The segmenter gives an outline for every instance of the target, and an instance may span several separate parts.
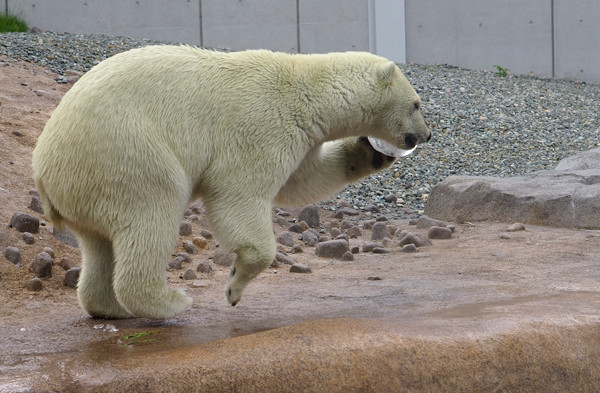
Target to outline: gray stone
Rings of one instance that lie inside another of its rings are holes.
[[[197,267],[197,271],[201,273],[207,274],[213,271],[212,264],[211,266],[210,262],[205,261],[201,261]]]
[[[433,226],[442,227],[446,227],[446,223],[442,221],[431,218],[427,215],[423,215],[417,219],[417,221],[416,225],[417,229],[425,229],[429,228]]]
[[[336,240],[332,240],[327,242],[319,243],[316,247],[316,255],[320,257],[329,258],[334,258],[341,259],[346,251],[349,251],[349,243],[345,240],[340,239]]]
[[[53,227],[53,235],[61,242],[72,247],[77,248],[79,247],[78,241],[75,235],[69,230],[65,228],[61,230],[59,230],[55,227]]]
[[[16,247],[10,246],[8,247],[7,247],[4,254],[5,258],[9,260],[11,262],[16,265],[20,265],[21,261],[21,258],[20,249]]]
[[[388,252],[390,251],[383,247],[376,247],[371,251],[375,254],[383,254],[390,253]]]
[[[55,254],[54,250],[50,247],[44,247],[42,251],[48,253],[53,260],[54,260],[55,256]]]
[[[324,235],[320,236],[319,235],[318,240],[319,242],[323,242],[327,241],[332,240],[330,236]]]
[[[363,222],[363,228],[366,229],[372,229],[372,228],[377,221],[374,219],[370,219],[372,220],[367,220]]]
[[[172,260],[170,261],[169,266],[169,267],[173,269],[178,270],[182,268],[182,264],[185,262],[185,258],[184,258],[181,256],[177,256]]]
[[[346,230],[346,235],[351,238],[357,238],[363,235],[361,229],[357,226],[352,226]]]
[[[411,244],[407,244],[403,246],[402,247],[402,251],[408,253],[410,253],[417,252],[417,248],[415,244],[409,243]]]
[[[372,237],[371,235],[372,240],[380,240],[386,237],[391,237],[391,235],[389,231],[385,222],[377,222],[373,225],[372,232]]]
[[[342,220],[340,223],[340,229],[342,230],[346,230],[354,226],[350,221],[346,220]]]
[[[193,269],[189,268],[182,274],[182,278],[185,280],[194,280],[198,278],[196,273]]]
[[[354,254],[358,254],[360,251],[360,247],[358,246],[354,246],[349,250]]]
[[[72,268],[76,267],[78,265],[67,256],[63,257],[62,257],[57,264],[59,266],[63,269],[67,271]]]
[[[347,251],[343,254],[342,259],[345,261],[354,261],[354,255],[351,251]]]
[[[276,252],[275,260],[280,263],[285,264],[292,265],[297,262],[293,260],[293,259],[281,252]]]
[[[403,246],[407,244],[413,244],[417,247],[421,247],[428,246],[432,244],[430,240],[425,236],[421,234],[415,233],[408,233],[402,237],[399,243],[399,246]]]
[[[284,231],[276,239],[277,243],[281,244],[288,247],[292,247],[294,244],[295,237],[292,233],[288,231]]]
[[[339,228],[335,227],[332,227],[330,231],[331,236],[334,238],[339,235],[343,233],[342,232]]]
[[[304,244],[311,247],[317,245],[319,242],[319,237],[314,232],[310,230],[305,230],[307,231],[302,232],[302,239]]]
[[[193,242],[189,240],[187,240],[183,243],[183,247],[186,252],[190,254],[195,255],[197,252]]]
[[[27,290],[32,291],[41,291],[43,288],[43,283],[41,279],[39,278],[34,278],[30,280],[30,281],[27,285]]]
[[[203,228],[200,232],[200,235],[207,239],[211,239],[213,236],[212,232],[208,230],[204,229]]]
[[[302,253],[303,251],[302,245],[296,244],[292,247],[291,252],[294,253]]]
[[[72,288],[76,288],[78,283],[79,278],[81,271],[81,267],[74,267],[70,269],[65,273],[65,277],[63,281],[64,285]]]
[[[221,253],[219,252],[214,254],[214,257],[213,262],[218,265],[228,267],[232,266],[236,261],[237,259],[237,254],[233,253]]]
[[[425,210],[429,216],[444,219],[451,219],[460,215],[465,221],[498,221],[511,223],[520,222],[527,224],[586,229],[600,229],[600,158],[600,147],[562,160],[555,169],[535,172],[524,175],[504,178],[465,176],[451,176],[442,181],[431,190]]]
[[[379,215],[381,216],[376,217],[376,222],[387,222],[388,220],[389,219],[385,216],[383,215]]]
[[[342,210],[338,210],[338,212],[337,210],[333,217],[337,219],[343,219],[344,215],[343,211]]]
[[[353,208],[349,207],[345,207],[341,209],[342,213],[349,216],[355,216],[359,214],[359,211]]]
[[[294,263],[290,268],[289,272],[292,273],[310,273],[312,272],[310,267],[306,265],[298,263]]]
[[[308,225],[308,226],[313,228],[318,227],[320,222],[319,209],[315,204],[310,204],[303,207],[300,211],[298,215],[298,221],[305,221]]]
[[[524,224],[520,223],[516,223],[509,225],[507,229],[505,230],[508,232],[512,232],[523,231],[526,229]]]
[[[293,224],[288,227],[288,231],[296,233],[302,233],[303,231],[302,227],[300,223],[296,223],[294,224]]]
[[[507,240],[513,239],[511,238],[513,237],[509,234],[505,233],[500,236],[500,239]]]
[[[372,203],[369,203],[365,205],[364,210],[373,213],[379,213],[380,210],[379,209],[376,205]]]
[[[32,269],[36,276],[40,278],[47,278],[52,277],[52,273],[53,259],[47,252],[42,252],[37,254],[32,265]]]
[[[21,212],[17,212],[11,218],[9,226],[21,232],[38,233],[40,223],[38,218],[34,216]]]
[[[25,243],[29,245],[33,244],[35,241],[35,236],[32,234],[28,232],[24,232],[22,236],[22,238]]]
[[[184,259],[184,263],[188,263],[192,261],[190,254],[183,252],[184,253],[179,253],[175,256],[177,257],[180,257]]]
[[[33,196],[30,203],[29,207],[31,210],[40,214],[44,214],[43,206],[41,200],[42,199],[38,196]]]
[[[192,234],[192,225],[190,221],[185,220],[180,223],[179,235],[182,236],[188,236]]]
[[[428,232],[428,238],[431,239],[450,239],[452,236],[452,232],[449,228],[436,226],[431,226]]]
[[[382,247],[379,243],[375,242],[367,242],[363,244],[362,248],[362,252],[372,252],[373,250],[374,249],[378,247]]]
[[[384,200],[389,203],[396,203],[398,198],[397,197],[397,196],[393,194],[389,194],[384,196]]]
[[[342,239],[346,241],[349,241],[349,239],[348,235],[343,233],[343,234],[338,235],[336,238],[337,240]]]

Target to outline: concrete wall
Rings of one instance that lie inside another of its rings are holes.
[[[600,83],[600,4],[597,0],[504,0],[490,1],[468,0],[5,0],[6,9],[23,17],[29,25],[47,30],[122,35],[188,43],[201,46],[237,49],[258,48],[307,53],[352,50],[369,50],[394,60],[426,64],[445,63],[469,68],[493,70],[494,64],[510,69],[511,73],[583,80]]]

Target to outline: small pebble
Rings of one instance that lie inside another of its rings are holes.
[[[342,259],[342,260],[347,261],[354,261],[354,255],[351,251],[347,251],[343,254]]]
[[[431,226],[428,232],[428,238],[431,239],[450,239],[452,236],[452,232],[449,228],[436,226]]]
[[[319,242],[319,237],[315,233],[310,230],[305,230],[307,231],[302,232],[302,239],[304,244],[310,247],[312,247],[318,244]]]
[[[72,268],[76,267],[77,265],[70,257],[66,256],[64,257],[62,257],[57,264],[59,266],[63,269],[67,271]]]
[[[34,234],[38,233],[40,224],[39,220],[37,217],[21,212],[17,212],[11,218],[9,226],[21,232],[29,232]]]
[[[504,240],[508,240],[512,239],[512,236],[510,234],[506,233],[503,234],[499,237]]]
[[[294,224],[293,224],[288,227],[288,231],[296,233],[302,233],[303,231],[302,227],[300,223],[296,223]]]
[[[185,262],[185,258],[184,258],[181,256],[177,256],[172,260],[170,261],[169,266],[169,267],[173,269],[178,270],[182,268],[182,264]]]
[[[379,243],[375,242],[367,242],[362,245],[362,252],[369,253],[367,252],[372,252],[374,248],[378,247],[382,247],[381,246]]]
[[[333,238],[334,238],[339,235],[343,233],[342,232],[339,228],[335,227],[334,227],[330,229],[330,233]]]
[[[360,251],[360,247],[358,246],[354,246],[349,250],[354,254],[358,254]]]
[[[183,273],[182,278],[185,280],[194,280],[198,278],[196,273],[193,269],[189,268]]]
[[[290,267],[289,273],[310,273],[312,272],[310,267],[304,264],[296,263]]]
[[[197,251],[192,241],[191,241],[188,240],[183,243],[183,247],[186,252],[190,254],[194,255],[198,252]]]
[[[43,283],[41,279],[39,278],[33,278],[27,285],[27,290],[32,291],[41,291],[43,287]]]
[[[410,253],[417,252],[417,248],[416,245],[411,243],[412,244],[406,244],[403,246],[402,247],[402,251],[408,253]]]
[[[35,236],[32,234],[28,232],[24,232],[22,236],[22,238],[25,243],[29,245],[33,244],[35,241]]]
[[[303,221],[307,223],[309,227],[315,228],[319,226],[320,220],[319,208],[315,204],[310,204],[305,206],[299,211],[298,216],[298,221]]]
[[[66,272],[65,277],[63,281],[64,285],[69,287],[72,288],[76,288],[77,286],[81,270],[81,267],[73,267]]]
[[[33,263],[32,264],[32,269],[36,276],[40,278],[48,278],[52,277],[52,269],[53,261],[51,256],[46,252],[42,252],[37,254]]]
[[[292,265],[297,262],[293,260],[293,259],[281,252],[276,252],[275,260],[280,263],[285,264]]]
[[[190,221],[185,220],[181,222],[179,232],[180,236],[188,236],[192,234],[192,225]]]
[[[296,243],[294,242],[296,237],[292,233],[288,231],[284,231],[276,238],[276,242],[280,244],[284,245],[288,247],[291,247]]]
[[[207,274],[213,271],[212,264],[211,266],[210,262],[205,261],[201,261],[197,267],[197,271],[201,273]]]
[[[203,288],[208,287],[208,284],[206,280],[196,280],[192,282],[191,286],[195,288]]]
[[[390,253],[388,252],[390,251],[383,247],[376,247],[371,251],[375,254],[383,254]]]
[[[291,252],[294,253],[302,253],[303,251],[302,245],[296,244],[292,247]]]
[[[372,281],[377,281],[382,280],[382,278],[378,276],[371,276],[366,279]]]
[[[21,258],[20,249],[16,247],[10,246],[8,247],[7,247],[4,254],[5,258],[12,262],[13,264],[18,265],[21,263]]]
[[[411,244],[411,243],[418,247],[421,247],[428,246],[432,245],[431,241],[428,238],[421,234],[417,233],[408,233],[402,237],[399,244],[401,246],[403,246],[407,244]]]
[[[389,231],[385,222],[377,222],[373,225],[372,230],[371,240],[380,240],[386,237],[391,237],[391,235]]]
[[[200,232],[200,235],[205,238],[208,239],[212,239],[213,235],[211,231],[204,229],[203,228]]]
[[[353,227],[353,225],[350,221],[346,220],[342,220],[340,223],[340,229],[343,230],[347,230],[352,227]]]
[[[351,238],[353,239],[362,236],[362,232],[360,228],[360,227],[356,226],[356,225],[351,227],[346,230],[346,235]]]
[[[442,221],[434,219],[431,218],[426,215],[422,215],[422,216],[418,218],[416,225],[418,229],[425,229],[429,228],[433,226],[442,227],[446,227],[446,223]]]
[[[29,207],[31,210],[40,214],[44,214],[44,212],[41,200],[39,196],[33,196],[30,203]]]
[[[55,254],[54,250],[50,247],[44,247],[42,251],[48,253],[53,260],[55,258]]]
[[[363,222],[363,228],[366,229],[372,229],[372,228],[377,221],[373,219],[369,220],[367,220]]]
[[[315,250],[317,256],[327,258],[334,258],[341,259],[346,251],[349,251],[349,243],[345,240],[339,239],[337,240],[333,240],[326,242],[318,243]]]
[[[343,211],[339,210],[337,211],[336,212],[333,217],[337,219],[343,219],[344,215]]]
[[[509,232],[523,231],[526,229],[524,224],[520,223],[515,223],[508,226],[509,227],[505,230]]]
[[[208,245],[208,243],[207,239],[202,236],[198,236],[193,238],[192,243],[197,247],[201,249],[206,249]]]

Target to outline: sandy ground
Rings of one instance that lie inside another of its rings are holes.
[[[360,253],[352,262],[316,258],[314,248],[306,247],[304,253],[289,256],[312,267],[312,274],[292,274],[286,265],[268,269],[249,286],[240,304],[233,308],[226,304],[224,289],[228,268],[212,265],[215,269],[211,274],[199,274],[199,287],[179,277],[187,267],[194,268],[215,252],[216,244],[214,239],[181,270],[169,272],[171,286],[186,288],[194,300],[194,306],[180,317],[167,321],[144,320],[104,321],[89,318],[77,304],[75,290],[63,285],[64,271],[55,264],[52,278],[44,279],[42,292],[30,292],[25,288],[34,275],[29,267],[36,254],[49,245],[55,250],[55,261],[67,255],[80,264],[80,251],[61,243],[51,235],[52,223],[41,227],[33,245],[26,245],[17,231],[8,227],[11,216],[18,211],[36,214],[28,209],[31,197],[27,192],[34,188],[31,176],[31,153],[45,122],[69,85],[55,83],[53,74],[37,66],[0,57],[0,252],[0,349],[3,353],[0,369],[0,391],[28,391],[34,378],[62,378],[64,371],[47,371],[50,364],[59,369],[69,362],[99,362],[109,353],[117,359],[125,359],[132,353],[142,356],[270,330],[314,320],[334,318],[365,318],[392,322],[407,335],[430,338],[485,338],[497,333],[548,322],[563,326],[598,321],[600,232],[529,226],[525,231],[512,233],[510,239],[501,239],[507,223],[470,223],[459,225],[452,239],[434,241],[434,245],[408,255],[393,243],[390,253],[381,255]],[[7,245],[21,248],[23,263],[19,268],[3,257]],[[128,346],[124,335],[151,331],[155,340]],[[203,227],[203,217],[193,224],[194,235],[181,239],[190,241]],[[363,231],[363,238],[350,240],[351,245],[361,245],[370,238],[370,231]],[[392,223],[402,229],[415,230],[406,220]],[[107,378],[114,366],[104,365],[100,374]],[[322,212],[322,222],[335,221],[330,212]],[[105,331],[106,324],[114,325],[116,331]],[[273,224],[277,234],[284,229]],[[368,280],[376,275],[382,280]],[[293,218],[298,210],[290,210]]]

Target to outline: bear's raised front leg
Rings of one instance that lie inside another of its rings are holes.
[[[275,204],[281,206],[296,206],[319,201],[335,193],[346,185],[391,166],[395,160],[395,157],[385,155],[375,150],[366,137],[348,137],[319,145],[310,151],[299,166],[288,179],[286,183],[280,190],[274,200]]]
[[[234,192],[229,192],[217,200],[205,199],[204,202],[213,231],[223,246],[229,251],[237,254],[236,264],[232,268],[226,286],[226,298],[233,307],[238,303],[247,284],[271,264],[275,256],[276,249],[271,218],[271,202],[262,198],[241,197]]]
[[[83,265],[78,284],[77,292],[79,303],[90,315],[94,317],[114,319],[121,318],[128,318],[132,316],[117,300],[113,288],[113,277],[114,265],[112,245],[109,240],[97,234],[87,232],[82,234],[81,231],[78,235],[79,242],[81,246],[83,259]]]
[[[192,299],[182,290],[171,290],[168,285],[166,271],[167,262],[175,246],[182,212],[175,206],[162,205],[157,201],[148,201],[148,205],[154,207],[144,212],[138,210],[129,213],[134,217],[132,222],[114,235],[113,242],[115,257],[115,264],[113,285],[117,299],[133,316],[157,319],[163,319],[170,318],[184,311],[192,305]]]

